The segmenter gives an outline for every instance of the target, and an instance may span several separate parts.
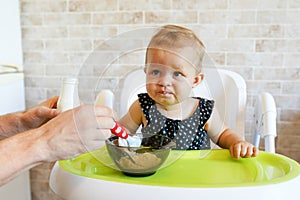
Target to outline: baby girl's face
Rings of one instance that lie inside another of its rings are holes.
[[[173,50],[159,49],[153,49],[148,50],[145,70],[146,76],[147,85],[146,86],[149,96],[153,99],[158,103],[165,106],[172,105],[176,104],[185,100],[189,96],[192,89],[194,87],[201,81],[201,78],[196,71],[195,68],[190,61],[193,53],[191,48],[182,48]]]

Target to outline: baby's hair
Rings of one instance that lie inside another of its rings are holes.
[[[201,41],[192,30],[189,29],[184,27],[173,25],[166,25],[161,27],[160,27],[158,32],[152,37],[149,43],[146,54],[146,61],[147,59],[147,54],[149,49],[152,48],[162,48],[164,47],[173,49],[187,47],[191,47],[195,50],[196,54],[199,58],[197,58],[195,62],[189,61],[195,66],[197,71],[201,72],[202,65],[202,61],[204,56],[205,48],[204,44]]]

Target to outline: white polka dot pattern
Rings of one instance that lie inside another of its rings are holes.
[[[194,97],[199,99],[199,104],[196,110],[190,118],[182,120],[175,120],[168,118],[164,116],[158,111],[155,103],[153,99],[151,99],[147,93],[138,94],[140,104],[147,121],[147,126],[141,128],[142,134],[156,134],[153,136],[153,142],[159,139],[159,136],[154,136],[157,135],[162,135],[167,136],[175,141],[176,145],[175,149],[184,150],[189,150],[210,149],[210,139],[204,127],[205,124],[211,115],[214,104],[214,101],[198,97]]]

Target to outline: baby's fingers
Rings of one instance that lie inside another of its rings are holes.
[[[252,156],[254,152],[253,151],[253,147],[251,146],[247,146],[249,147],[244,147],[241,152],[241,157],[243,158],[247,158],[252,157]]]
[[[242,147],[241,149],[241,145],[242,144],[238,143],[233,145],[230,147],[230,153],[232,157],[238,159],[240,158],[241,151]]]
[[[253,146],[253,152],[252,157],[254,157],[258,156],[259,152],[259,149],[257,147]]]
[[[230,147],[230,154],[231,154],[233,158],[239,159],[240,157],[245,158],[254,157],[258,155],[258,149],[250,143],[246,142],[238,142],[234,144]]]
[[[246,158],[251,157],[256,157],[258,155],[259,151],[259,149],[253,145],[251,143],[249,146],[248,144],[247,151],[247,152],[244,157]]]

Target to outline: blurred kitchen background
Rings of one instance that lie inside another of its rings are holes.
[[[59,95],[59,91],[62,77],[76,74],[89,54],[103,41],[127,31],[150,26],[155,27],[167,24],[178,24],[192,29],[204,43],[210,56],[217,67],[231,70],[240,73],[246,81],[248,90],[246,138],[251,141],[253,107],[256,94],[265,91],[269,92],[274,96],[277,106],[278,115],[277,120],[278,136],[276,140],[276,151],[300,162],[300,0],[19,0],[22,47],[22,63],[6,63],[15,65],[20,64],[24,70],[25,80],[25,93],[26,107],[29,108],[54,95]],[[46,200],[59,199],[49,190],[48,181],[52,163],[47,163],[30,170],[31,195],[33,200]],[[107,79],[107,85],[113,84],[113,76]],[[11,4],[15,1],[0,0],[1,3]],[[132,64],[136,58],[132,56]]]

